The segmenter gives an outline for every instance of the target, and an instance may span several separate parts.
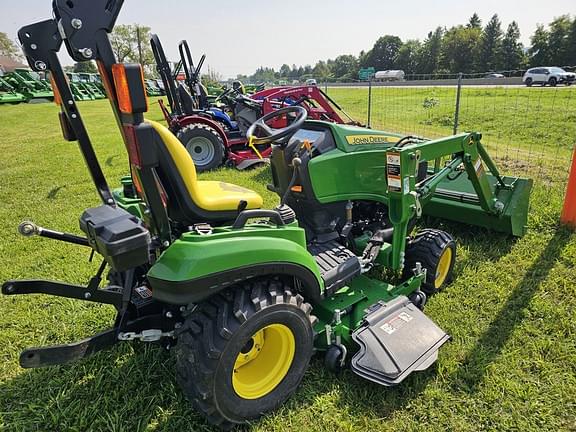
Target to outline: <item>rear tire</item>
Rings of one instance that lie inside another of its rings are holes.
[[[197,172],[201,172],[211,170],[217,168],[222,164],[224,157],[224,143],[219,133],[213,128],[208,125],[198,123],[194,123],[178,131],[177,136],[193,159]]]
[[[303,377],[312,354],[314,337],[313,326],[316,318],[311,315],[311,306],[287,284],[276,280],[262,280],[243,284],[192,307],[185,315],[185,322],[178,332],[178,342],[176,352],[177,379],[185,394],[195,407],[206,416],[210,422],[221,427],[228,427],[254,419],[279,407],[295,391]]]
[[[435,229],[423,229],[412,239],[406,245],[404,276],[406,277],[414,275],[412,271],[416,267],[416,263],[420,262],[421,266],[426,269],[426,277],[420,288],[427,295],[432,295],[440,291],[445,285],[451,281],[456,252],[456,245],[454,239],[447,233],[443,231]]]
[[[555,87],[557,84],[557,78],[553,77],[551,77],[548,82],[548,83],[551,87]]]

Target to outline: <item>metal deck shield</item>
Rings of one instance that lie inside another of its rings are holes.
[[[360,349],[351,360],[351,368],[358,375],[369,380],[383,385],[390,386],[398,384],[408,376],[411,372],[426,369],[437,359],[439,348],[451,338],[427,317],[405,296],[400,296],[387,303],[381,302],[374,305],[359,328],[355,330],[352,336],[355,342],[359,343]]]

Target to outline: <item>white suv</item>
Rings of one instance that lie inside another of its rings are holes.
[[[537,83],[543,86],[547,84],[551,86],[555,86],[560,83],[564,83],[566,85],[571,85],[576,79],[576,74],[567,72],[561,68],[557,67],[538,67],[527,70],[523,77],[523,82],[529,87]]]

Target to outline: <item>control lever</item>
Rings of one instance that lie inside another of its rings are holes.
[[[298,168],[302,163],[301,159],[297,157],[296,157],[292,159],[293,170],[293,174],[284,194],[282,197],[280,205],[284,205],[291,191],[291,189],[294,185],[296,181],[298,173]]]

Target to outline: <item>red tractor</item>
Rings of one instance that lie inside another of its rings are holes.
[[[170,129],[184,145],[193,158],[197,171],[204,171],[216,168],[224,164],[241,170],[267,162],[272,149],[269,144],[249,143],[246,137],[246,131],[257,120],[267,114],[288,106],[300,105],[308,110],[308,119],[330,121],[343,124],[360,125],[349,117],[329,96],[316,86],[278,87],[262,90],[250,96],[243,94],[241,86],[233,86],[222,93],[215,101],[221,106],[210,104],[205,90],[199,79],[204,55],[195,69],[186,40],[180,43],[180,62],[174,72],[170,67],[158,37],[153,35],[151,44],[157,65],[157,69],[164,83],[169,107],[159,100],[162,111]],[[270,127],[281,128],[291,122],[289,115],[277,118],[270,123]],[[177,84],[176,77],[182,68],[186,80]],[[343,120],[337,109],[347,117],[348,121]]]

